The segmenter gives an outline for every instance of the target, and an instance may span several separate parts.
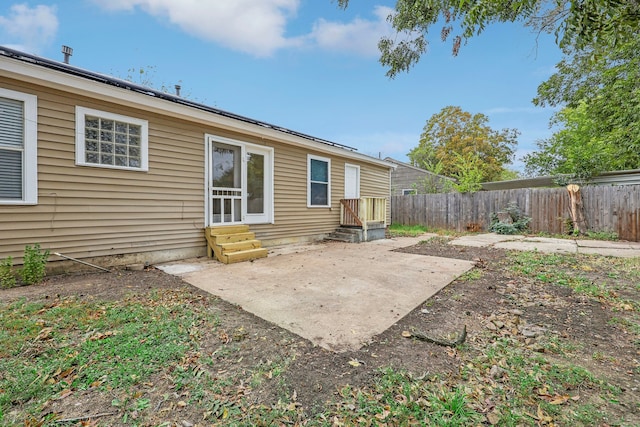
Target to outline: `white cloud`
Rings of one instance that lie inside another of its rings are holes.
[[[221,1],[199,0],[114,0],[106,2],[102,0],[94,0],[96,4],[108,10],[117,11],[133,11],[136,7],[153,16],[167,19],[187,33],[204,40],[215,42],[232,49],[258,56],[269,56],[278,49],[298,45],[302,42],[296,38],[286,38],[285,33],[287,21],[297,10],[300,0],[233,0]]]
[[[377,44],[381,36],[392,34],[392,27],[386,20],[393,9],[381,6],[375,6],[373,20],[357,18],[350,22],[338,22],[320,19],[315,22],[312,29],[305,35],[290,37],[286,35],[287,25],[294,17],[300,5],[300,0],[229,0],[225,1],[195,0],[115,0],[107,1],[93,0],[95,4],[106,10],[134,12],[137,8],[157,18],[166,19],[185,32],[201,39],[217,43],[228,48],[260,57],[270,56],[279,49],[298,47],[314,47],[324,50],[370,56],[378,56]]]
[[[10,7],[9,12],[7,16],[0,16],[0,34],[3,39],[13,40],[13,43],[2,43],[8,46],[12,46],[19,50],[34,53],[39,53],[42,49],[53,41],[58,29],[58,20],[56,14],[56,7],[52,6],[38,5],[32,8],[25,4],[15,4]]]
[[[387,22],[387,18],[394,10],[383,6],[376,6],[374,9],[375,20],[368,20],[360,18],[356,18],[352,21],[347,23],[335,22],[331,22],[324,19],[319,19],[314,25],[313,30],[309,37],[316,45],[325,50],[353,53],[365,56],[377,56],[379,53],[377,45],[381,37],[393,34],[391,24]]]

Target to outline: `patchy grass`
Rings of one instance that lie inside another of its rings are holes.
[[[633,285],[640,272],[640,258],[607,258],[589,255],[557,254],[545,254],[537,252],[513,252],[510,256],[509,267],[511,271],[529,278],[534,278],[541,282],[570,288],[577,293],[591,297],[607,303],[614,309],[619,310],[640,312],[640,302],[634,298],[628,298],[624,296],[638,290],[637,285]],[[588,277],[589,272],[607,270],[606,278],[593,279]]]
[[[448,236],[438,235],[437,236],[433,236],[425,240],[420,241],[419,244],[423,245],[438,244],[448,244],[448,242],[452,239]]]
[[[434,233],[440,236],[452,236],[452,237],[470,234],[475,234],[466,232],[461,233],[454,230],[431,228],[421,225],[402,225],[395,223],[388,226],[388,233],[393,237],[416,237],[426,233]]]
[[[327,419],[332,419],[335,425],[370,425],[373,419],[376,424],[390,422],[394,425],[418,425],[463,426],[472,425],[483,417],[472,407],[469,400],[468,391],[460,388],[450,389],[442,383],[438,377],[427,378],[423,376],[417,378],[406,372],[387,368],[380,371],[379,375],[371,387],[363,388],[344,387],[339,393],[340,399],[335,405],[335,409],[323,417]]]
[[[459,276],[457,280],[464,281],[472,281],[479,280],[482,276],[483,273],[481,269],[475,268],[472,269]]]
[[[246,426],[292,425],[307,426],[386,426],[421,425],[445,426],[636,425],[640,404],[629,402],[629,387],[601,372],[608,367],[624,366],[620,376],[640,375],[640,364],[617,365],[622,358],[605,346],[591,347],[582,334],[572,336],[561,333],[564,322],[582,318],[571,297],[577,295],[587,309],[592,304],[605,311],[605,326],[637,343],[632,358],[640,351],[639,260],[514,251],[495,262],[488,257],[483,268],[472,269],[410,316],[412,323],[432,316],[437,327],[452,313],[469,326],[468,340],[457,348],[444,348],[400,337],[402,328],[412,325],[401,320],[380,341],[343,356],[319,349],[230,305],[215,305],[214,300],[187,290],[166,289],[109,300],[84,296],[0,303],[0,426],[109,425],[179,426],[184,419],[195,425]],[[523,327],[540,324],[533,318],[551,324],[542,335],[532,338],[523,335]],[[326,392],[327,399],[312,406],[298,396]],[[61,415],[89,405],[94,418]],[[434,240],[422,244],[441,245],[457,255],[478,256]],[[562,313],[554,325],[553,313],[566,308]],[[540,308],[539,301],[556,305]],[[482,258],[496,252],[486,251]]]
[[[554,238],[575,240],[576,239],[588,239],[592,240],[613,241],[618,241],[619,237],[616,232],[598,231],[588,231],[583,235],[576,235],[572,233],[563,234],[544,232],[540,232],[536,233],[536,236],[541,237],[545,237]]]
[[[378,377],[371,386],[360,388],[347,386],[340,390],[339,399],[333,410],[323,415],[323,419],[330,419],[339,425],[370,425],[372,419],[381,425],[386,422],[396,425],[415,425],[460,426],[477,425],[488,422],[493,425],[530,426],[545,425],[554,421],[564,425],[579,424],[588,419],[596,422],[605,418],[605,414],[592,404],[581,402],[581,393],[596,394],[603,400],[615,400],[620,390],[581,367],[574,365],[558,365],[523,347],[519,341],[509,337],[505,337],[492,342],[484,350],[485,354],[473,358],[466,348],[459,349],[457,356],[467,360],[458,373],[448,377],[426,374],[419,376],[392,368],[386,368],[380,371]]]
[[[388,228],[389,234],[394,237],[415,237],[427,233],[428,231],[426,227],[421,225],[414,225],[414,226],[395,224],[391,224]]]
[[[2,331],[0,338],[0,372],[4,373],[0,378],[0,422],[5,421],[10,408],[20,407],[22,414],[36,418],[44,405],[51,400],[59,399],[77,390],[119,390],[126,394],[168,366],[176,367],[184,356],[197,348],[197,336],[201,327],[215,327],[215,320],[203,312],[183,309],[183,304],[189,301],[189,296],[169,293],[142,300],[131,299],[118,303],[87,302],[76,298],[57,299],[49,303],[20,301],[1,307],[0,316]],[[126,406],[130,404],[140,410],[141,401],[124,402],[129,399],[114,398],[114,406]]]

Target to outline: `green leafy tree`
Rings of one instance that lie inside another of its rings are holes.
[[[435,163],[429,163],[425,162],[422,166],[422,168],[430,172],[417,182],[413,184],[413,189],[416,190],[417,194],[422,194],[445,193],[453,191],[454,187],[454,182],[444,177],[443,176],[444,165],[441,160]]]
[[[521,174],[519,171],[511,169],[504,169],[500,176],[499,176],[497,180],[500,181],[506,181],[519,179],[521,178]]]
[[[585,178],[607,170],[635,169],[640,167],[640,84],[640,38],[620,45],[603,54],[598,54],[593,48],[578,52],[566,51],[566,56],[557,66],[557,72],[538,87],[538,96],[533,102],[538,105],[565,106],[563,110],[555,116],[553,123],[565,126],[550,138],[538,144],[539,151],[525,158],[528,173],[550,174],[565,173]]]
[[[523,157],[527,175],[553,175],[566,174],[579,179],[586,179],[602,171],[617,169],[616,164],[619,160],[616,156],[617,146],[608,143],[606,138],[600,133],[598,124],[588,112],[588,108],[586,102],[582,102],[575,108],[566,107],[554,116],[553,122],[562,126],[560,130],[555,132],[550,138],[537,142],[538,150]]]
[[[461,158],[468,162],[472,155],[477,156],[481,173],[480,182],[497,180],[505,172],[505,165],[512,161],[519,131],[511,129],[505,129],[497,131],[488,126],[488,118],[482,114],[473,115],[456,106],[447,106],[433,116],[427,121],[418,146],[411,150],[408,155],[413,165],[435,165],[441,163],[440,170],[443,175],[451,177],[457,177],[465,171],[461,170],[465,163],[461,162]]]
[[[455,55],[466,40],[481,33],[489,25],[503,22],[520,22],[538,31],[556,34],[557,43],[564,48],[574,48],[580,50],[586,47],[594,47],[603,51],[636,38],[640,25],[640,2],[636,0],[484,0],[397,0],[394,13],[388,19],[397,33],[394,37],[383,37],[378,44],[381,54],[380,62],[388,68],[387,75],[392,78],[400,72],[407,71],[418,62],[428,45],[427,36],[432,27],[441,25],[439,35],[442,40],[452,39],[452,50]],[[340,7],[346,8],[350,0],[337,0]]]
[[[456,191],[463,193],[470,193],[478,191],[482,188],[481,182],[483,181],[483,163],[479,156],[472,153],[468,153],[465,155],[455,154],[457,171],[455,175],[457,182],[453,184]]]

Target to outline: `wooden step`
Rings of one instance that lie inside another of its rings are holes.
[[[229,234],[220,234],[211,236],[212,241],[216,244],[222,244],[240,242],[250,240],[255,240],[255,232],[239,232],[241,233]]]
[[[265,248],[255,248],[257,249],[252,249],[234,252],[223,254],[221,261],[227,264],[239,262],[246,261],[267,257],[269,251]]]
[[[215,242],[214,238],[205,233],[205,237],[207,241],[207,255],[210,259],[211,258],[215,257],[216,259],[221,260],[222,255],[222,251],[221,247],[217,244]]]
[[[206,228],[207,235],[212,236],[216,235],[231,234],[242,233],[249,232],[249,225],[231,225],[229,226],[215,226]]]
[[[241,251],[260,248],[262,247],[260,240],[246,240],[238,242],[229,243],[225,243],[219,244],[220,248],[221,248],[222,254],[227,254],[233,252]]]
[[[255,233],[251,232],[248,225],[233,225],[229,226],[221,226],[207,227],[205,230],[205,236],[207,243],[207,255],[227,264],[267,257],[268,253],[267,249],[261,248],[261,242],[255,238]]]

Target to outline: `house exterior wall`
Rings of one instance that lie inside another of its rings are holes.
[[[405,189],[414,189],[414,184],[421,180],[426,175],[417,170],[409,168],[399,165],[392,173],[392,195],[396,196],[403,195],[402,190]]]
[[[54,90],[0,78],[0,86],[13,90],[38,95],[38,204],[34,206],[0,206],[0,259],[10,255],[19,263],[25,244],[39,243],[42,247],[76,258],[88,258],[108,256],[124,256],[152,250],[161,253],[165,251],[194,254],[204,252],[204,248],[198,251],[193,250],[202,246],[202,230],[204,206],[204,180],[203,163],[205,146],[202,132],[188,124],[142,111]],[[143,172],[80,166],[75,166],[75,109],[77,105],[149,120],[149,172]]]
[[[421,194],[425,193],[423,182],[427,176],[434,180],[433,184],[438,184],[438,188],[442,188],[442,185],[446,180],[453,181],[448,178],[438,175],[416,168],[406,166],[399,162],[395,162],[397,166],[391,173],[391,190],[393,196],[399,196],[403,195],[403,190],[408,189],[408,190],[415,189],[417,194]]]
[[[128,104],[115,102],[34,83],[17,80],[0,73],[0,87],[38,96],[38,204],[33,206],[13,205],[0,205],[0,260],[12,255],[16,264],[20,264],[24,246],[39,243],[42,248],[87,261],[98,260],[105,266],[137,262],[157,262],[204,255],[206,251],[203,229],[205,222],[205,170],[206,152],[205,133],[274,148],[274,224],[251,225],[257,237],[273,244],[316,238],[331,232],[339,225],[340,200],[344,195],[344,162],[361,165],[361,196],[389,197],[389,173],[386,167],[299,146],[253,133],[243,133],[178,116],[174,117]],[[75,109],[77,105],[145,120],[149,123],[149,170],[145,172],[75,165]],[[309,153],[331,158],[331,208],[307,208],[307,157]]]
[[[295,241],[318,239],[335,230],[340,220],[340,199],[344,198],[344,185],[345,163],[360,165],[360,197],[387,197],[387,212],[390,221],[389,202],[389,173],[387,168],[363,163],[337,156],[288,145],[276,144],[274,148],[274,167],[275,219],[274,224],[262,224],[252,225],[251,228],[266,245],[273,245]],[[307,154],[329,158],[331,162],[331,207],[307,207]]]

